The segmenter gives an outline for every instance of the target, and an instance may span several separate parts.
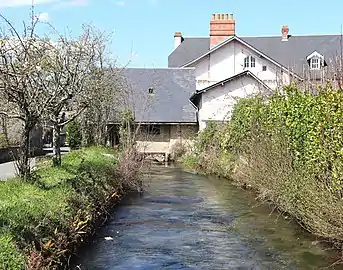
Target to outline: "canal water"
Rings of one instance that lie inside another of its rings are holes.
[[[78,269],[194,269],[198,270],[227,269],[319,269],[329,266],[335,261],[334,254],[323,247],[312,237],[300,229],[297,225],[274,213],[272,207],[265,204],[259,204],[251,193],[235,187],[226,180],[198,175],[186,171],[181,168],[157,166],[152,168],[151,175],[146,179],[147,189],[143,195],[132,196],[123,201],[121,205],[115,209],[109,222],[99,231],[92,244],[82,251],[77,261]]]

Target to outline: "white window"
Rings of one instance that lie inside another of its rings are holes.
[[[310,59],[310,68],[313,69],[320,69],[320,59],[318,57],[314,57]]]
[[[255,58],[254,57],[250,57],[250,61],[252,61],[250,63],[251,67],[255,67]]]
[[[251,56],[248,56],[244,58],[244,68],[255,67],[255,58]]]
[[[246,57],[244,60],[244,68],[248,68],[250,63],[249,62],[249,57]]]

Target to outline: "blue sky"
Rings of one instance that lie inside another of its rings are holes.
[[[68,27],[73,33],[79,34],[82,23],[91,23],[102,30],[114,33],[111,48],[113,54],[117,56],[120,64],[124,65],[130,62],[131,67],[166,67],[169,53],[173,50],[173,36],[175,31],[181,31],[184,36],[209,36],[209,22],[212,13],[233,13],[236,21],[236,34],[240,36],[281,35],[281,24],[288,24],[291,35],[318,34],[340,34],[343,18],[341,14],[343,7],[343,1],[339,0],[316,1],[304,0],[287,0],[283,1],[267,0],[210,0],[83,0],[35,0],[36,4],[35,10],[36,14],[41,13],[42,18],[49,20],[59,31],[64,31]],[[0,12],[16,24],[29,19],[29,12],[31,0],[0,0]]]

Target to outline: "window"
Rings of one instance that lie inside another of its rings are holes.
[[[248,56],[244,58],[244,68],[255,67],[255,58],[251,56]]]
[[[148,91],[150,95],[153,94],[154,94],[154,88],[150,87],[148,90]]]
[[[251,67],[255,67],[255,58],[254,57],[250,57],[251,64],[250,62]]]
[[[310,63],[310,68],[313,69],[320,69],[320,59],[316,57],[312,57],[314,58],[311,58]]]
[[[244,68],[250,67],[249,66],[249,57],[246,57],[244,60]]]
[[[262,71],[266,71],[267,70],[267,66],[262,66]]]

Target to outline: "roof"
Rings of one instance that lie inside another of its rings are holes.
[[[122,71],[122,77],[128,90],[127,106],[135,113],[135,122],[154,123],[197,123],[196,112],[196,108],[190,103],[189,98],[196,90],[195,68],[189,68],[127,68]],[[149,93],[149,88],[154,94]]]
[[[294,72],[301,76],[304,69],[308,69],[308,64],[306,60],[307,56],[316,51],[324,56],[327,62],[331,58],[340,53],[342,35],[308,35],[306,36],[290,36],[288,41],[282,41],[281,36],[259,37],[241,37],[239,38],[259,51],[268,56],[285,67],[294,70]],[[183,43],[169,55],[169,61],[168,66],[173,67],[182,66],[191,61],[190,58],[193,60],[209,51],[210,47],[210,37],[205,38],[201,38],[201,42],[196,38],[185,38]],[[193,52],[189,56],[185,57],[185,53],[191,51]],[[204,43],[207,43],[207,47],[205,47]]]
[[[168,66],[171,67],[180,67],[208,51],[210,47],[210,39],[207,37],[203,37],[199,38],[197,37],[195,38],[185,38],[181,45],[179,46],[169,55],[168,60]]]
[[[261,80],[250,71],[248,70],[247,70],[235,75],[216,83],[209,86],[201,90],[197,90],[190,98],[190,99],[193,103],[193,104],[197,105],[200,99],[201,94],[208,91],[213,89],[219,86],[223,86],[225,84],[240,78],[241,77],[245,76],[249,76],[255,80],[260,84],[266,89],[272,91],[272,89],[268,86]]]

